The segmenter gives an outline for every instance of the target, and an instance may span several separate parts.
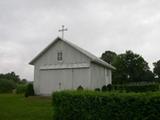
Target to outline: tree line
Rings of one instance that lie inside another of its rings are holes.
[[[113,70],[112,75],[112,83],[115,84],[126,84],[130,83],[145,82],[156,82],[160,81],[160,60],[157,61],[153,63],[154,68],[153,69],[153,73],[150,69],[147,61],[140,55],[130,50],[129,50],[124,53],[120,54],[118,54],[112,51],[106,51],[101,55],[101,59],[109,63],[115,67],[116,67],[116,70]]]
[[[7,74],[0,73],[0,80],[9,80],[15,83],[21,84],[22,83],[27,83],[27,80],[26,79],[22,79],[18,76],[20,75],[18,75],[14,72],[9,72],[11,73],[5,73]]]
[[[28,82],[27,81],[26,79],[22,79],[18,76],[20,75],[16,75],[15,72],[9,72],[11,73],[2,74],[1,72],[0,77],[0,93],[5,93],[14,91],[12,90],[18,88],[16,87],[20,85],[24,85]]]

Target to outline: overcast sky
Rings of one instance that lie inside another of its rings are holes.
[[[57,31],[63,23],[69,30],[65,33],[65,39],[70,41],[85,49],[99,57],[106,50],[111,50],[117,53],[123,53],[127,50],[132,50],[137,53],[143,56],[149,63],[152,68],[152,63],[160,59],[160,0],[0,0],[0,73],[5,73],[13,71],[20,75],[21,78],[26,78],[29,80],[33,80],[33,66],[29,65],[30,60],[48,44],[56,37],[62,35]]]

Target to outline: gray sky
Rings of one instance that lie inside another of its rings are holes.
[[[28,65],[28,62],[39,52],[56,37],[61,35],[57,32],[63,23],[70,30],[64,34],[66,39],[85,49],[99,57],[105,50],[111,50],[117,53],[121,53],[127,50],[132,50],[137,53],[143,56],[149,63],[152,68],[152,63],[160,59],[160,13],[160,0],[0,0],[0,72],[3,73],[14,71],[22,77],[20,78],[26,78],[29,80],[33,80],[33,66]]]

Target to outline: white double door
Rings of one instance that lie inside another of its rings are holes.
[[[52,94],[52,92],[62,90],[76,89],[79,86],[87,87],[89,83],[88,84],[89,79],[88,72],[89,74],[89,69],[57,69],[55,70],[41,70],[40,73],[40,93],[45,94]]]

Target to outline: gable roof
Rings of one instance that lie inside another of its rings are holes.
[[[93,62],[101,65],[111,69],[116,69],[116,68],[104,61],[92,54],[76,45],[70,42],[59,37],[58,37],[52,42],[43,50],[33,59],[28,63],[32,65],[33,65],[36,60],[41,56],[53,45],[58,41],[60,40],[72,47],[77,50],[91,59],[91,62]]]

